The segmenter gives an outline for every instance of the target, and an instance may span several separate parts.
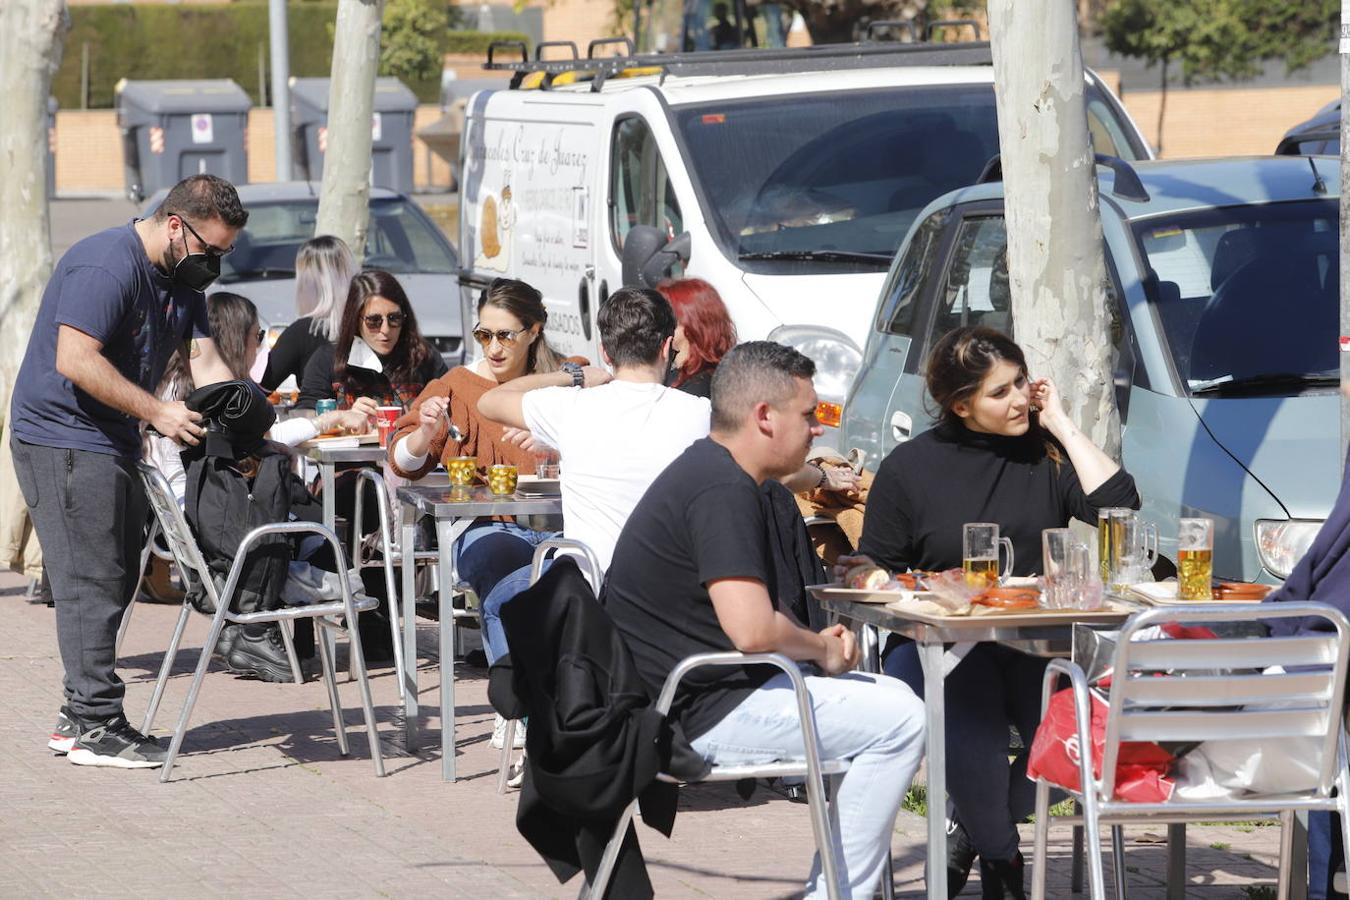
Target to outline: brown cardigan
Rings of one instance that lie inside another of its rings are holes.
[[[503,440],[504,426],[481,417],[477,409],[478,401],[485,392],[498,386],[497,381],[479,375],[468,367],[458,366],[426,385],[408,410],[396,421],[394,438],[389,441],[388,462],[395,475],[411,480],[419,479],[449,458],[455,456],[476,456],[479,468],[499,464],[517,465],[524,474],[534,473],[535,460],[533,454]],[[447,442],[447,428],[441,424],[430,446],[425,463],[414,471],[405,471],[395,463],[393,449],[396,442],[416,430],[423,401],[431,397],[449,397],[449,416],[464,435],[463,443],[456,445]]]

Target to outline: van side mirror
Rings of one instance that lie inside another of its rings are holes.
[[[622,252],[622,278],[625,286],[651,288],[669,276],[671,268],[678,262],[688,263],[692,242],[689,233],[685,232],[668,241],[663,231],[653,226],[634,225],[625,236]]]

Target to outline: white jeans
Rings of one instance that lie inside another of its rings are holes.
[[[851,897],[870,900],[880,880],[897,813],[924,753],[924,705],[906,684],[888,676],[855,672],[834,678],[808,675],[805,680],[811,696],[822,758],[848,758],[852,763],[834,795],[839,825],[835,838],[835,855]],[[788,676],[780,672],[749,696],[711,729],[691,742],[694,749],[712,763],[724,765],[752,764],[804,757],[804,751],[795,696]],[[826,897],[818,853],[807,884],[807,897]]]

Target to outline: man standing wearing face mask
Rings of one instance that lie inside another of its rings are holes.
[[[117,627],[136,582],[147,506],[135,464],[140,455],[139,421],[185,445],[196,445],[203,433],[199,416],[179,401],[163,401],[152,395],[174,350],[187,351],[197,385],[231,378],[210,340],[204,293],[247,218],[233,185],[217,177],[198,174],[175,185],[153,217],[106,230],[76,243],[59,261],[47,285],[14,390],[10,419],[12,451],[19,483],[44,552],[55,603],[58,644],[65,670],[65,702],[48,746],[76,764],[133,768],[160,766],[166,751],[130,726],[122,710],[124,687],[115,672]]]

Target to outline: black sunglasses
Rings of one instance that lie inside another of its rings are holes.
[[[386,321],[391,329],[401,328],[404,322],[405,317],[402,312],[393,312],[388,314],[372,314],[362,316],[362,320],[368,329],[378,332]]]
[[[257,342],[261,345],[265,341],[266,335],[266,330],[262,328],[259,328],[256,333]]]
[[[205,248],[204,252],[209,256],[219,258],[229,254],[234,250],[234,245],[224,249],[219,248],[205,241],[182,215],[176,214],[184,226],[193,237]]]

